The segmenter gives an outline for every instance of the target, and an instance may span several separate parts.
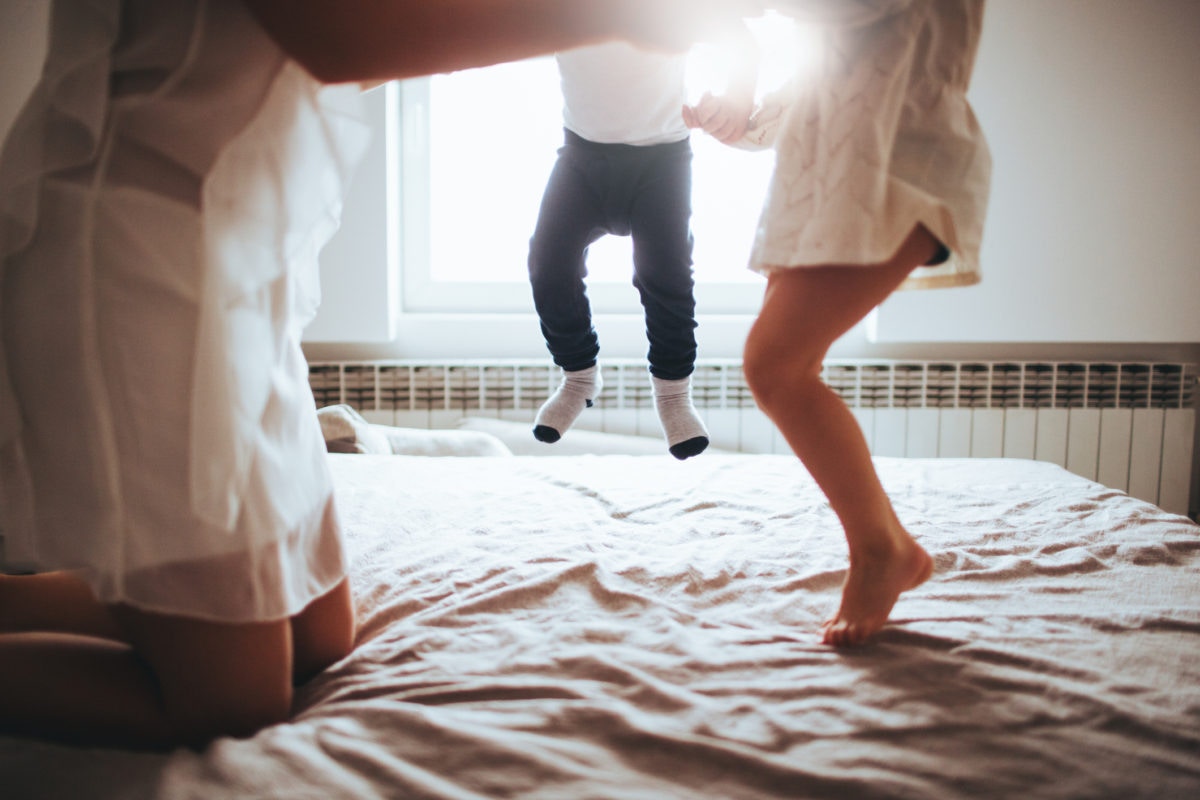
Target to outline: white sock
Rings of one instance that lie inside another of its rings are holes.
[[[695,411],[690,394],[690,377],[677,380],[666,380],[651,376],[657,412],[672,455],[681,460],[700,454],[709,444],[708,433],[702,421]]]
[[[557,442],[571,426],[584,409],[592,406],[601,389],[602,381],[598,364],[591,367],[576,371],[562,371],[562,381],[557,390],[540,408],[535,420],[533,434],[538,440],[549,443]]]

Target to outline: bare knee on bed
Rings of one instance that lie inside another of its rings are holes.
[[[150,613],[119,605],[113,611],[126,631],[136,654],[147,664],[157,684],[161,706],[172,735],[180,744],[200,745],[220,735],[249,736],[268,725],[288,719],[293,695],[291,679],[291,632],[288,620],[232,624]]]
[[[302,683],[350,653],[353,649],[355,636],[355,622],[353,602],[347,578],[333,589],[313,602],[291,620],[293,647],[293,679],[295,683]]]

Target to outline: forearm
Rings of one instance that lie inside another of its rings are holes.
[[[446,72],[535,56],[631,34],[635,25],[620,10],[636,6],[612,0],[341,0],[245,0],[248,8],[285,51],[320,80],[327,82],[369,82]]]

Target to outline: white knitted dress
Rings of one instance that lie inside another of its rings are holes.
[[[823,34],[819,70],[796,78],[764,101],[743,146],[776,148],[776,164],[752,253],[751,268],[764,273],[784,267],[879,264],[891,256],[919,222],[929,229],[950,251],[950,259],[939,266],[918,268],[901,288],[969,285],[980,280],[979,256],[991,169],[988,147],[966,96],[982,26],[983,0],[780,0],[776,5],[799,20],[818,24]]]

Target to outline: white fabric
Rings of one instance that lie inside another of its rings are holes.
[[[768,798],[1175,799],[1200,797],[1200,527],[1045,462],[877,459],[878,472],[901,518],[936,559],[932,580],[901,598],[877,643],[843,653],[819,643],[818,626],[836,606],[847,558],[840,526],[815,484],[793,456],[705,456],[680,463],[662,452],[654,456],[442,459],[357,455],[330,456],[352,559],[351,579],[360,623],[356,652],[299,690],[294,718],[248,739],[223,738],[204,750],[144,756],[0,738],[0,795],[20,799],[367,798],[685,800],[761,800]]]
[[[409,428],[370,423],[349,405],[340,404],[320,408],[317,413],[327,450],[332,453],[415,455],[434,457],[463,456],[490,457],[505,457],[514,455],[500,439],[483,431],[422,429]]]
[[[895,253],[917,223],[925,225],[952,253],[946,264],[917,269],[901,288],[970,285],[980,280],[979,257],[991,170],[989,150],[966,96],[982,24],[984,0],[783,0],[775,4],[785,13],[823,26],[820,68],[794,80],[764,101],[745,145],[775,147],[776,165],[753,248],[750,268],[766,274],[777,268],[832,264],[865,265],[882,263]]]
[[[656,53],[640,50],[622,41],[577,49],[557,54],[564,105],[563,112],[564,126],[585,139],[600,143],[617,143],[642,146],[680,141],[689,137],[689,130],[682,120],[682,108],[686,100],[684,55]]]
[[[41,569],[81,568],[102,599],[158,611],[234,621],[277,618],[294,613],[345,576],[330,482],[299,339],[318,302],[317,251],[337,227],[344,187],[366,136],[355,87],[324,88],[281,52],[237,0],[59,0],[53,7],[51,41],[45,74],[14,126],[0,164],[0,307],[5,364],[0,362],[0,486],[8,557]]]
[[[500,439],[484,432],[465,430],[420,429],[378,425],[372,425],[373,429],[384,436],[392,454],[434,457],[510,457],[514,454]]]

